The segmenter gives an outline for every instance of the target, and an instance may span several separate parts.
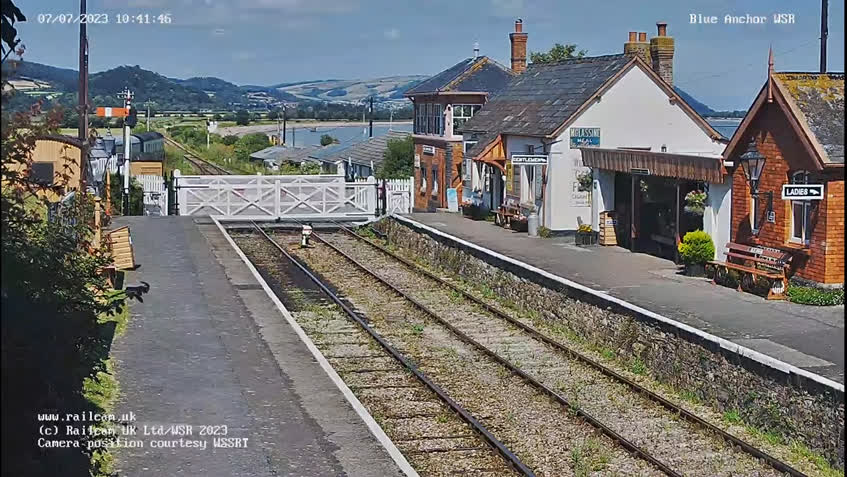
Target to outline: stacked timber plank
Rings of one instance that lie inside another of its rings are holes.
[[[110,249],[114,263],[114,267],[118,270],[130,270],[136,268],[129,227],[125,226],[107,232],[107,236]]]
[[[605,211],[600,213],[599,240],[600,245],[608,246],[617,245],[616,236],[616,215],[614,211]]]

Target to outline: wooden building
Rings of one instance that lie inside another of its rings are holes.
[[[70,191],[79,190],[84,166],[81,160],[83,145],[77,138],[61,135],[49,135],[37,139],[31,154],[32,162],[30,168],[30,177],[33,182],[46,186],[59,186],[56,190],[43,192],[50,201],[57,201]]]
[[[790,272],[795,279],[827,285],[844,284],[844,73],[774,73],[771,59],[768,78],[725,152],[724,160],[734,165],[732,193],[732,242],[791,253]],[[784,200],[784,185],[799,184],[795,191],[806,192],[808,199]]]
[[[487,56],[479,56],[476,48],[472,58],[468,58],[424,81],[404,94],[414,103],[413,139],[415,146],[415,176],[414,209],[418,211],[433,211],[437,208],[447,207],[446,189],[456,188],[458,197],[469,196],[469,191],[463,191],[463,179],[471,173],[463,159],[464,148],[462,132],[464,124],[494,95],[505,87],[515,74],[515,70],[526,66],[526,33],[522,33],[522,23],[519,19],[515,25],[515,32],[511,34],[512,52],[512,69],[506,68]]]

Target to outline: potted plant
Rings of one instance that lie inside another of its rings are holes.
[[[691,190],[685,197],[685,203],[684,210],[687,212],[701,215],[704,213],[707,194],[705,191],[697,190]]]
[[[689,276],[705,276],[705,264],[714,259],[715,249],[712,239],[707,233],[701,230],[696,230],[685,234],[682,241],[678,245],[678,249],[681,259],[685,265],[685,273]]]
[[[595,234],[592,230],[590,224],[581,224],[578,228],[575,241],[577,245],[593,245],[595,242]]]

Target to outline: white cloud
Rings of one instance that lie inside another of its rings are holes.
[[[393,40],[397,39],[400,35],[400,31],[396,28],[392,27],[384,32],[384,36],[386,39]]]

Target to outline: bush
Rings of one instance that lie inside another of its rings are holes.
[[[844,304],[844,292],[843,288],[833,289],[828,289],[800,286],[790,286],[786,292],[790,300],[795,303],[811,305],[824,306],[840,305]]]
[[[539,237],[544,238],[550,238],[552,235],[552,231],[548,228],[544,226],[539,226],[537,230]]]
[[[704,264],[709,261],[714,259],[715,249],[712,239],[708,234],[701,230],[698,230],[686,233],[678,248],[682,261],[687,265]]]
[[[233,145],[238,141],[239,137],[235,135],[225,135],[221,140],[222,143],[229,146]]]

